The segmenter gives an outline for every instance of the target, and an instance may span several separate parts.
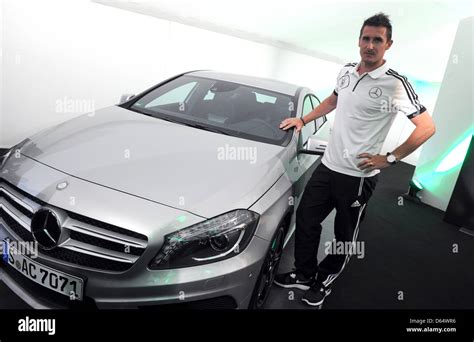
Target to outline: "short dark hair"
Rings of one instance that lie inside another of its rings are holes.
[[[359,39],[362,35],[362,33],[365,26],[385,27],[386,28],[386,32],[387,40],[390,41],[392,37],[392,26],[390,21],[389,16],[383,13],[379,13],[365,20],[360,31],[360,34]]]

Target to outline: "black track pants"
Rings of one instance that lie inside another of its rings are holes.
[[[339,173],[331,170],[321,163],[314,171],[304,190],[302,198],[296,213],[295,252],[295,267],[307,277],[317,276],[318,281],[328,287],[342,271],[349,260],[350,253],[328,253],[318,266],[317,258],[321,232],[321,223],[335,207],[336,211],[334,230],[336,242],[355,242],[358,234],[360,221],[362,220],[367,203],[375,188],[378,176],[366,177],[355,177]]]

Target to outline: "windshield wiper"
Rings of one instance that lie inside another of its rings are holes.
[[[136,108],[129,108],[129,110],[142,114],[152,117],[156,117],[155,118],[157,117],[152,114],[141,110],[140,110]]]
[[[207,126],[195,123],[189,123],[179,122],[187,126],[204,130],[222,134],[231,136],[231,134],[225,131],[218,128],[212,127]]]
[[[132,110],[139,113],[156,118],[164,120],[170,122],[178,124],[186,125],[187,126],[204,130],[231,136],[231,134],[225,131],[218,128],[206,126],[201,124],[195,123],[184,122],[182,121],[170,119],[168,116],[164,117],[164,114],[160,113],[156,113],[162,115],[153,115],[153,114],[142,111],[136,108],[129,108]]]
[[[143,111],[136,108],[130,108],[130,110],[155,118],[170,122],[175,123],[181,124],[182,122],[170,119],[171,118],[155,115],[154,114]],[[157,113],[158,114],[164,115],[165,114]]]

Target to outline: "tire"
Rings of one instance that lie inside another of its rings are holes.
[[[262,309],[268,296],[277,270],[281,259],[287,230],[283,221],[279,226],[274,235],[271,242],[257,280],[249,305],[249,309],[257,310]]]

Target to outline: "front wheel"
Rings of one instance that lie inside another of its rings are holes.
[[[249,309],[262,309],[268,296],[282,256],[286,232],[285,226],[281,225],[275,233],[271,243],[255,286],[251,301],[250,300]]]

